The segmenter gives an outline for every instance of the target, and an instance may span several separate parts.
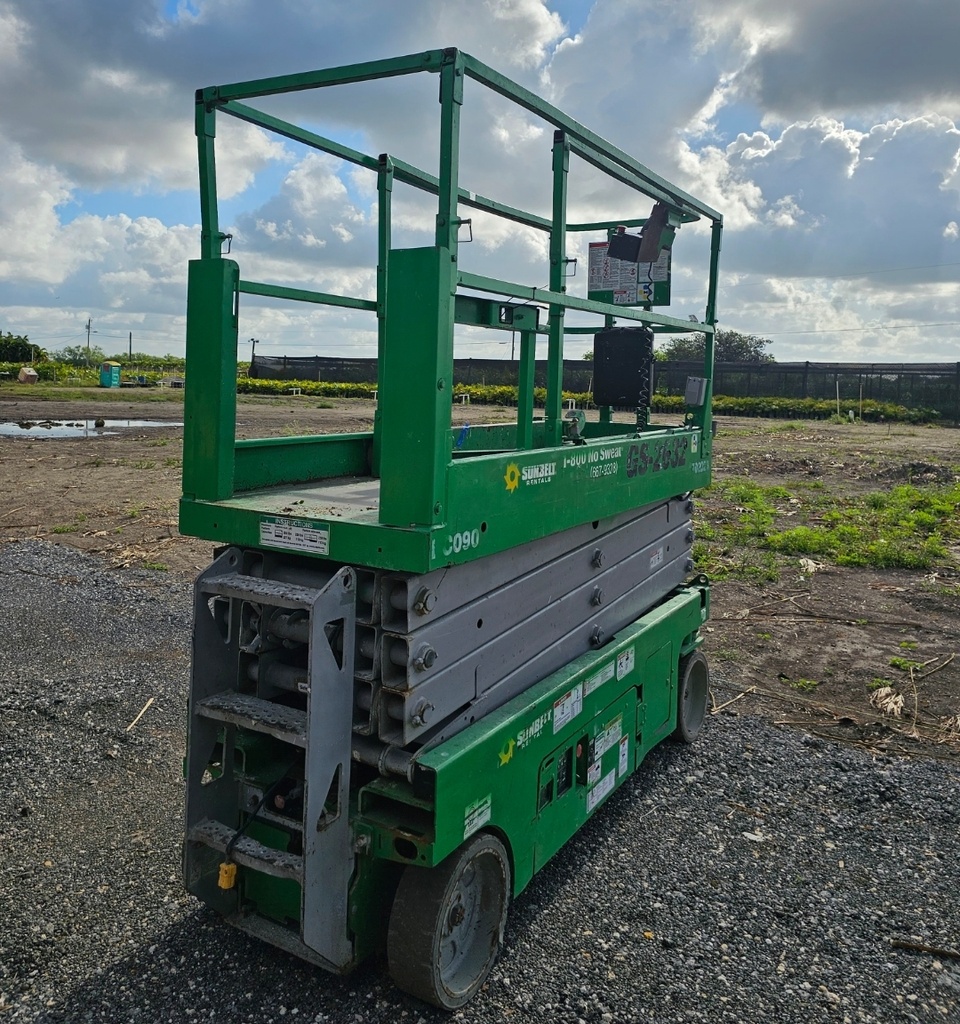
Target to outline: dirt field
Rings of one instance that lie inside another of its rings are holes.
[[[761,543],[765,529],[816,523],[823,518],[823,495],[843,503],[908,482],[924,488],[949,485],[960,479],[960,431],[899,425],[799,424],[738,420],[721,422],[716,444],[715,477],[720,484],[699,500],[698,529],[708,537],[704,567],[716,578],[705,646],[715,675],[735,697],[725,712],[758,711],[778,722],[877,750],[960,759],[960,608],[960,551],[954,548],[922,570],[857,568],[767,551]],[[163,427],[117,426],[115,432],[60,439],[37,427],[0,438],[0,542],[37,537],[101,555],[115,565],[192,577],[210,561],[211,544],[178,536],[177,517],[182,451],[182,403],[142,394],[90,402],[43,401],[9,391],[0,391],[0,423],[145,419],[164,421]],[[373,403],[292,397],[241,400],[238,409],[238,437],[363,430],[372,424]],[[752,509],[737,506],[722,485],[745,480],[764,488],[778,488],[770,517],[748,528]],[[456,422],[512,418],[511,410],[454,408]],[[894,702],[885,713],[873,703],[889,682]]]

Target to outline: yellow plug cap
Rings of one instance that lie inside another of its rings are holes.
[[[218,885],[221,889],[226,890],[232,889],[236,884],[237,864],[230,862],[222,862],[219,866],[219,872]]]

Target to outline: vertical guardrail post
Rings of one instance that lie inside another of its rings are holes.
[[[702,454],[704,458],[709,458],[712,452],[713,443],[712,428],[712,403],[714,391],[714,384],[713,380],[715,356],[714,333],[704,331],[704,359],[703,374],[707,382],[703,407],[695,413],[695,422],[702,427]],[[705,324],[714,327],[716,323],[719,255],[721,250],[722,232],[722,219],[717,219],[712,223],[709,280],[709,287],[705,312]]]
[[[383,364],[387,317],[387,284],[389,276],[389,256],[392,243],[392,201],[394,177],[394,162],[386,153],[379,156],[378,189],[378,254],[377,277],[377,335],[378,341],[376,365],[374,369],[375,386],[378,398],[382,384],[379,378],[379,369]],[[379,404],[374,414],[372,464],[373,475],[379,476],[382,422]]]
[[[435,246],[391,251],[386,296],[390,315],[386,322],[380,373],[380,463],[381,483],[380,524],[392,526],[429,526],[446,521],[446,476],[450,458],[450,431],[453,382],[453,332],[458,243],[458,184],[460,113],[463,96],[463,58],[457,50],[444,51],[440,72],[440,167]]]
[[[190,261],[188,273],[183,479],[184,496],[213,501],[229,498],[233,494],[236,433],[237,304],[240,269],[235,261],[217,257]]]
[[[550,260],[549,285],[551,291],[561,293],[566,291],[564,279],[566,248],[566,220],[568,176],[570,152],[565,132],[557,130],[554,135],[552,171],[553,178],[552,228],[550,233],[549,256]],[[562,440],[562,401],[564,306],[551,304],[549,312],[549,334],[545,413],[547,445],[559,445]]]

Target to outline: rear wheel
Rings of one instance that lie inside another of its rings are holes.
[[[390,917],[387,946],[390,976],[398,987],[427,1002],[445,1009],[456,1009],[469,1001],[482,985],[498,956],[505,926],[511,886],[509,859],[503,844],[490,833],[478,833],[435,868],[407,866],[400,881]]]
[[[693,743],[700,734],[705,719],[709,687],[709,670],[706,657],[698,650],[681,659],[679,665],[677,726],[673,735],[675,739],[688,744]]]

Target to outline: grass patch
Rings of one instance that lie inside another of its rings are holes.
[[[9,383],[3,384],[3,394],[6,399],[12,397],[43,401],[100,402],[123,404],[183,404],[183,390],[166,388],[101,388],[93,384],[75,386],[66,384],[41,381],[33,385],[24,385]]]
[[[713,579],[732,578],[756,582],[772,582],[780,579],[780,562],[774,553],[763,549],[762,544],[777,516],[788,507],[793,499],[789,490],[781,486],[764,487],[747,478],[734,478],[717,482],[701,492],[708,502],[697,506],[695,522],[696,541],[693,548],[693,557],[699,568]]]
[[[763,487],[748,479],[723,480],[715,487],[719,496],[739,516],[732,525],[732,539],[738,541],[745,539],[765,537],[778,512],[777,502],[789,501],[791,496],[789,491],[782,486]]]
[[[956,564],[955,550],[960,539],[960,484],[919,486],[907,484],[858,496],[836,497],[819,481],[804,481],[790,486],[762,486],[746,476],[720,480],[701,491],[695,515],[696,541],[693,554],[699,568],[715,579],[730,578],[758,581],[776,580],[785,569],[784,556],[805,557],[834,565],[888,569],[925,570],[937,565]]]
[[[960,504],[960,486],[921,489],[912,485],[901,485],[889,491],[873,493],[846,503],[835,501],[829,504],[816,525],[807,525],[768,534],[764,545],[783,554],[814,556],[841,565],[880,568],[926,569],[948,557],[948,543],[960,537],[957,509]]]
[[[776,434],[780,433],[796,431],[801,429],[806,425],[798,421],[789,421],[781,423],[775,423],[764,429],[764,433]]]
[[[908,672],[912,669],[918,669],[922,667],[924,663],[898,656],[891,658],[889,664],[894,667],[904,672]]]

